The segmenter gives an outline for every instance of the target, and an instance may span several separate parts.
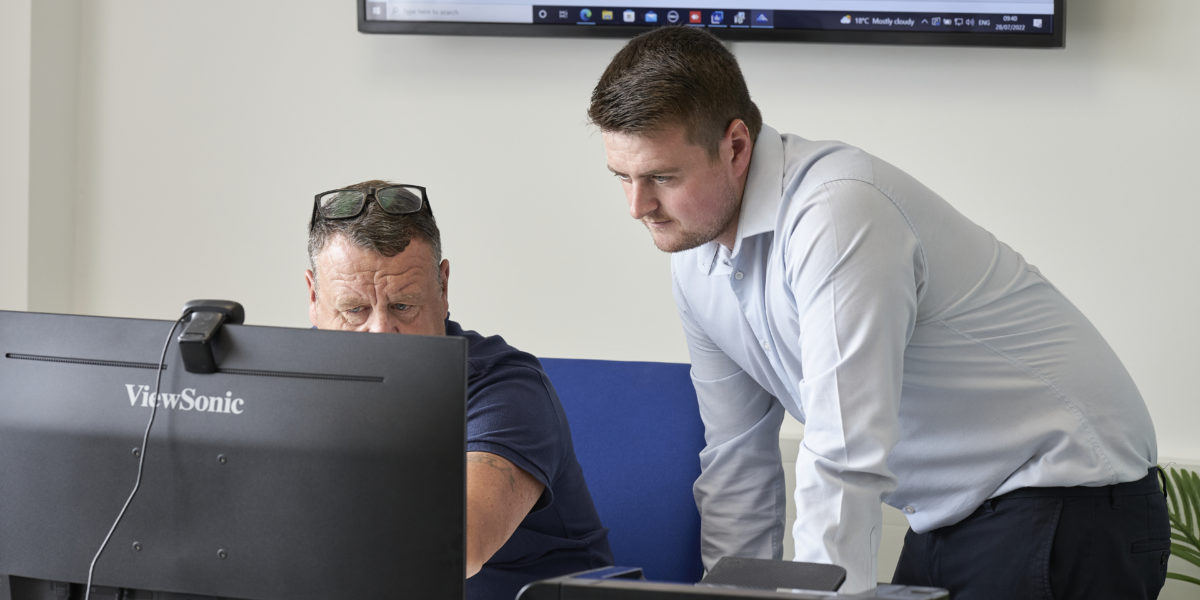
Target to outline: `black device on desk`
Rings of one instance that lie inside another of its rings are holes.
[[[198,341],[194,330],[167,343],[160,389],[155,393],[160,359],[172,322],[0,311],[0,599],[83,598],[91,561],[111,528],[109,541],[95,562],[92,597],[111,597],[282,599],[398,597],[461,599],[464,593],[466,341],[460,338],[389,335],[225,324],[200,336],[210,346],[199,353],[211,374],[185,369],[180,347]],[[116,528],[113,521],[130,495],[144,453],[139,489]],[[154,405],[155,419],[144,448],[142,438]]]
[[[801,563],[797,569],[782,561],[735,559],[721,579],[740,582],[738,586],[707,583],[703,579],[699,585],[645,581],[639,568],[609,567],[535,582],[523,587],[516,600],[950,600],[945,589],[884,584],[870,591],[855,594],[834,592],[844,578],[845,571],[838,566]],[[768,589],[758,581],[751,583],[745,577],[757,575],[803,588],[783,587]],[[804,582],[812,582],[813,588]]]

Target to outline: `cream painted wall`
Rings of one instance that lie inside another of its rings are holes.
[[[586,124],[585,109],[591,86],[622,41],[362,35],[355,31],[353,3],[298,0],[285,6],[221,0],[183,5],[149,0],[56,1],[77,15],[77,55],[33,61],[60,72],[41,75],[68,88],[31,84],[29,49],[63,34],[45,25],[22,27],[33,12],[25,0],[1,7],[0,175],[7,186],[0,236],[0,307],[59,311],[172,319],[190,298],[221,297],[240,300],[253,324],[307,326],[303,281],[305,230],[313,192],[376,177],[426,185],[445,234],[453,318],[484,332],[497,332],[540,356],[687,361],[667,281],[668,261],[627,216],[619,187],[606,172],[599,135]],[[1189,375],[1200,356],[1199,202],[1189,173],[1199,161],[1200,54],[1191,40],[1200,5],[1192,0],[1160,0],[1152,11],[1123,0],[1070,2],[1066,49],[1039,50],[746,43],[732,44],[768,124],[812,138],[837,138],[862,146],[918,176],[1037,265],[1091,317],[1125,361],[1151,407],[1163,456],[1200,460],[1200,398]],[[28,273],[31,252],[63,231],[28,216],[29,209],[57,199],[75,189],[67,216],[76,235],[67,258],[48,263],[69,286],[50,284]],[[44,155],[20,131],[45,120],[34,109],[65,93],[75,120],[44,135],[73,138]],[[49,191],[41,165],[49,164],[68,181]]]
[[[49,312],[73,312],[76,302],[73,285],[76,230],[75,215],[76,193],[77,109],[80,49],[79,40],[81,0],[37,0],[32,3],[32,25],[29,138],[29,183],[28,296],[30,309]]]
[[[31,0],[12,0],[0,3],[0,181],[6,190],[0,196],[0,298],[0,308],[26,310],[28,305],[29,171],[29,148],[31,41]]]
[[[77,142],[76,109],[79,49],[79,0],[16,0],[0,5],[0,131],[0,181],[6,190],[0,203],[0,283],[0,308],[69,312],[73,309],[75,181],[75,155]]]

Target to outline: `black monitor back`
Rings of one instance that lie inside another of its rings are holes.
[[[146,449],[140,448],[152,401],[158,362],[171,322],[0,311],[0,583],[17,600],[32,580],[83,583],[93,556],[133,486],[140,452],[146,452],[141,488],[96,566],[93,585],[218,597],[254,599],[369,597],[463,598],[464,560],[466,341],[459,338],[387,335],[231,325],[224,326],[213,343],[220,370],[209,375],[185,372],[175,340],[168,347],[155,423]]]

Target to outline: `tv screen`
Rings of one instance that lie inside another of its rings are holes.
[[[466,341],[460,338],[389,335],[224,324],[211,344],[218,369],[210,374],[189,373],[181,363],[177,329],[168,346],[160,385],[157,368],[172,322],[0,311],[0,599],[82,598],[92,560],[134,486],[140,459],[145,457],[139,490],[94,566],[93,583],[101,598],[115,597],[279,599],[396,597],[399,589],[416,597],[462,599],[464,594]],[[153,406],[158,405],[146,447],[141,443]]]
[[[536,0],[358,0],[358,31],[374,33],[534,36],[593,36],[630,37],[650,28],[677,25],[707,28],[723,39],[749,41],[798,41],[896,44],[1063,47],[1064,0],[699,0],[688,4],[659,0],[627,0],[625,4],[593,3],[583,0],[564,0],[553,3]]]

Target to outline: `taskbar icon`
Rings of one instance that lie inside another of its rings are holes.
[[[612,6],[570,6],[536,5],[532,7],[532,23],[548,24],[611,25],[659,26],[664,25],[686,25],[704,27],[729,28],[774,27],[774,10],[737,9],[636,7]]]

